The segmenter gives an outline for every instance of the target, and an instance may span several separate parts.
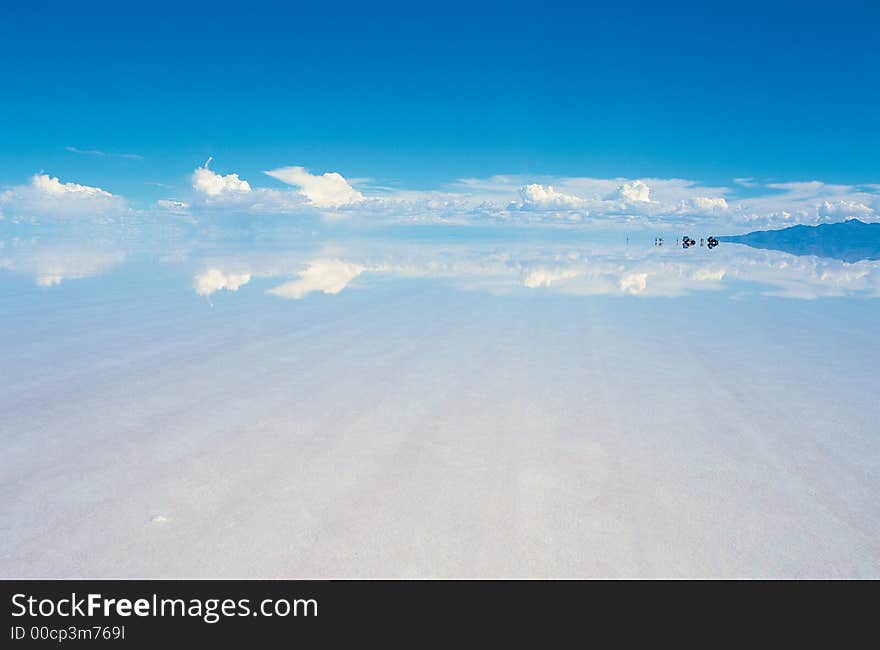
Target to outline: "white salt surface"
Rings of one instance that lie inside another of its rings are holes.
[[[8,282],[2,298],[0,425],[0,578],[88,578],[697,577],[880,577],[880,355],[877,300],[838,298],[811,300],[754,296],[737,300],[722,291],[675,298],[563,295],[541,290],[504,296],[477,290],[458,291],[430,279],[403,279],[290,301],[264,292],[279,283],[256,281],[206,299],[175,279],[143,280],[111,276],[48,288]]]

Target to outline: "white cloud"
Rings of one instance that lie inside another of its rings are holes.
[[[646,203],[651,201],[651,188],[646,184],[640,180],[633,180],[635,181],[625,183],[618,187],[614,196],[619,199],[632,203]]]
[[[824,218],[844,219],[871,216],[874,212],[871,208],[864,204],[856,201],[844,200],[831,201],[825,200],[818,206],[818,215]]]
[[[763,195],[744,199],[731,205],[732,225],[754,229],[765,227],[774,228],[798,224],[814,225],[827,222],[840,221],[854,217],[869,221],[880,220],[878,212],[870,207],[878,198],[878,192],[870,186],[859,187],[839,184],[828,184],[817,181],[774,183],[763,186],[773,191]]]
[[[263,172],[266,174],[287,184],[299,187],[299,193],[306,197],[315,206],[323,208],[336,208],[357,203],[364,200],[363,195],[352,187],[343,176],[335,172],[329,172],[322,175],[313,175],[301,166],[289,166]]]
[[[217,291],[223,289],[234,292],[251,280],[251,273],[228,273],[216,268],[212,268],[197,275],[194,282],[194,288],[199,295],[208,296]]]
[[[717,197],[696,197],[689,200],[690,205],[697,209],[710,211],[713,210],[727,210],[729,207],[728,203],[725,198]]]
[[[127,211],[127,204],[124,199],[101,188],[72,182],[62,182],[56,177],[41,173],[32,176],[28,185],[16,186],[0,194],[0,208],[7,210],[16,217],[28,219],[57,218],[102,218],[118,216]]]
[[[87,197],[112,197],[112,194],[100,188],[88,186],[70,182],[65,183],[61,183],[57,177],[51,177],[45,174],[37,174],[32,177],[32,186],[38,191],[53,196],[60,196],[73,195]]]
[[[323,259],[310,262],[305,270],[301,271],[298,280],[285,283],[269,290],[268,293],[286,298],[299,299],[314,291],[320,291],[326,294],[336,294],[342,291],[350,282],[364,271],[365,267],[360,265],[335,259]]]
[[[755,182],[746,198],[737,198],[735,190],[721,186],[707,186],[693,180],[653,178],[637,179],[620,178],[493,176],[485,179],[465,178],[438,189],[422,191],[389,189],[380,196],[364,198],[337,174],[313,175],[296,166],[267,173],[290,183],[300,182],[302,189],[293,192],[255,188],[245,203],[239,201],[235,206],[253,211],[308,215],[308,207],[346,207],[339,214],[351,219],[364,218],[373,223],[529,225],[536,224],[597,229],[706,229],[706,233],[723,234],[802,223],[813,224],[835,219],[819,214],[823,199],[829,201],[840,213],[856,211],[868,220],[880,219],[870,206],[880,203],[880,192],[867,185],[856,187],[815,182],[762,185]],[[332,211],[312,213],[326,220],[338,213]]]
[[[250,184],[245,180],[240,179],[237,173],[233,173],[225,175],[221,175],[214,172],[209,169],[209,165],[213,158],[209,158],[203,166],[196,169],[193,175],[193,188],[209,197],[218,197],[230,194],[241,194],[251,192]]]
[[[678,212],[682,214],[697,214],[710,215],[729,210],[729,205],[726,199],[722,197],[710,197],[698,196],[686,199],[680,202]]]
[[[520,209],[555,210],[564,210],[577,209],[585,204],[584,200],[576,196],[563,193],[558,191],[551,185],[544,185],[533,183],[520,188],[519,193],[521,201]]]
[[[385,185],[379,195],[365,197],[338,173],[312,174],[301,167],[285,167],[268,171],[267,175],[297,187],[280,189],[255,187],[235,173],[221,175],[209,169],[210,160],[192,174],[195,192],[182,200],[164,199],[136,212],[124,200],[99,187],[63,181],[45,174],[36,175],[29,184],[0,192],[0,218],[25,220],[75,215],[100,219],[128,214],[146,218],[186,214],[194,224],[223,214],[282,215],[320,226],[319,222],[342,218],[368,221],[373,224],[502,225],[521,226],[538,225],[626,231],[647,230],[658,232],[682,229],[709,234],[732,234],[799,224],[816,224],[856,217],[866,221],[880,221],[880,184],[842,185],[814,181],[765,184],[753,179],[732,179],[733,188],[705,185],[690,179],[648,177],[643,179],[508,175],[461,179],[432,190],[407,190]]]

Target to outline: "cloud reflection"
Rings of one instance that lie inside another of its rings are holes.
[[[827,296],[880,297],[880,261],[848,263],[833,259],[795,256],[786,253],[727,244],[713,250],[609,244],[511,246],[466,244],[360,244],[356,246],[335,245],[333,258],[323,253],[312,257],[307,250],[285,255],[254,256],[246,274],[239,270],[234,275],[220,270],[223,261],[213,260],[212,277],[222,284],[228,277],[295,278],[267,290],[270,295],[299,300],[314,292],[338,295],[359,277],[359,288],[368,288],[389,279],[420,279],[441,282],[458,289],[499,294],[551,293],[576,296],[609,295],[648,297],[675,297],[702,291],[727,291],[740,296],[747,294],[809,299]],[[241,270],[242,260],[238,255],[235,262]]]
[[[359,264],[337,260],[315,260],[308,263],[307,269],[300,272],[298,280],[285,283],[269,290],[268,293],[285,298],[300,299],[310,293],[318,291],[328,294],[336,294],[340,292],[356,277],[364,271],[365,267]]]
[[[195,294],[208,297],[219,291],[240,292],[248,288],[274,297],[300,300],[316,293],[336,295],[353,289],[368,290],[398,279],[437,282],[459,290],[508,295],[624,296],[641,298],[682,296],[699,292],[726,292],[733,296],[768,295],[805,299],[837,296],[880,297],[880,260],[852,261],[748,247],[726,241],[712,251],[704,247],[653,246],[649,240],[621,243],[619,237],[609,235],[605,241],[587,240],[558,242],[480,241],[398,241],[376,238],[335,242],[317,241],[292,245],[191,241],[173,241],[160,245],[138,241],[83,243],[25,240],[0,241],[0,269],[29,276],[41,287],[56,287],[68,281],[99,276],[130,267],[140,273],[151,266],[184,275]]]
[[[119,266],[125,261],[127,255],[123,251],[68,244],[56,244],[44,245],[17,241],[0,246],[0,268],[32,277],[35,284],[42,287],[54,287],[66,281],[88,278],[102,275]]]
[[[208,296],[219,290],[224,289],[230,291],[236,291],[242,286],[248,283],[251,277],[250,273],[228,273],[216,268],[212,268],[196,275],[194,282],[194,288],[199,295]]]

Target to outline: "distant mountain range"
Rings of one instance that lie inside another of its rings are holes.
[[[757,231],[742,235],[716,237],[720,241],[743,244],[754,248],[778,250],[796,255],[811,255],[838,259],[849,263],[865,260],[880,260],[880,223],[865,223],[855,218],[844,222],[811,226],[799,225],[777,230]]]

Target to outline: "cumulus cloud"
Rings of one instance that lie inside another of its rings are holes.
[[[693,180],[673,178],[609,178],[508,175],[461,179],[432,190],[406,190],[386,184],[378,195],[365,197],[338,173],[313,174],[297,165],[270,170],[264,173],[295,187],[279,189],[253,186],[236,173],[220,174],[210,169],[211,159],[192,173],[193,193],[180,199],[163,199],[140,211],[129,208],[125,200],[100,187],[67,182],[46,174],[35,175],[29,185],[14,187],[0,194],[0,218],[66,216],[74,214],[102,218],[126,213],[151,216],[186,216],[194,223],[226,214],[281,215],[315,223],[340,218],[363,219],[375,224],[536,225],[634,231],[639,229],[657,232],[684,229],[722,235],[800,224],[812,225],[856,217],[866,221],[880,221],[880,184],[836,185],[815,181],[766,184],[756,179],[732,179],[732,187],[709,186]]]
[[[521,209],[556,210],[576,209],[584,206],[585,201],[577,196],[566,194],[558,191],[551,185],[544,185],[533,183],[520,188],[519,192]]]
[[[728,211],[730,207],[726,199],[722,197],[714,197],[696,196],[681,201],[677,211],[679,214],[690,215],[715,215]]]
[[[209,197],[219,197],[231,194],[243,194],[252,191],[248,181],[240,179],[237,173],[232,173],[225,175],[217,174],[208,168],[213,158],[209,158],[202,167],[197,168],[193,175],[193,188],[199,192]]]
[[[631,203],[646,203],[651,201],[651,188],[646,184],[640,180],[633,180],[635,181],[625,183],[618,187],[613,197]]]
[[[322,259],[310,262],[305,270],[300,272],[298,280],[288,282],[268,290],[268,293],[286,298],[299,299],[312,292],[320,291],[326,294],[336,294],[342,291],[350,282],[364,271],[365,267],[361,265],[336,259]]]
[[[16,216],[26,218],[41,218],[98,217],[116,216],[126,211],[127,205],[124,199],[98,187],[71,182],[63,182],[56,177],[41,173],[31,177],[30,184],[15,187],[0,194],[0,207]]]
[[[70,195],[92,198],[97,197],[112,197],[112,194],[100,188],[83,185],[71,182],[63,183],[56,177],[51,177],[45,174],[37,174],[32,177],[32,186],[38,191],[55,197]]]
[[[216,268],[212,268],[198,274],[195,278],[194,287],[198,295],[208,296],[217,291],[223,289],[234,292],[251,280],[251,273],[228,273]]]
[[[713,210],[727,210],[729,206],[725,198],[718,197],[695,197],[688,200],[687,203],[694,208],[700,210],[712,211]]]
[[[343,176],[335,172],[329,172],[322,175],[313,175],[304,168],[299,166],[289,166],[263,172],[266,174],[287,184],[299,187],[299,193],[308,199],[313,205],[323,208],[336,208],[357,203],[364,200],[364,196],[352,187]]]

